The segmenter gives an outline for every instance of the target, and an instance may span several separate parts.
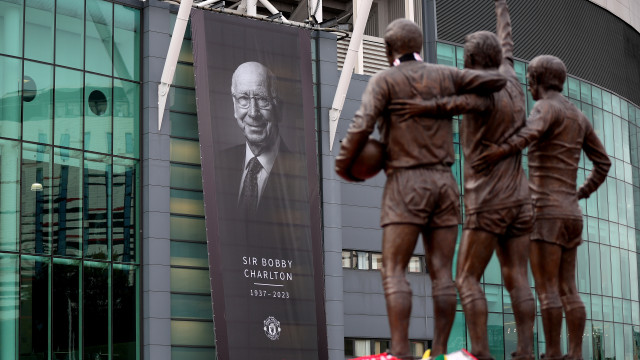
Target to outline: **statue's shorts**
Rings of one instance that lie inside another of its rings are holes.
[[[381,213],[381,226],[393,224],[412,224],[434,228],[454,226],[460,224],[460,200],[458,186],[449,167],[439,166],[435,167],[424,167],[400,169],[394,169],[388,176],[383,195]]]
[[[582,219],[566,218],[544,218],[540,219],[537,219],[534,228],[531,238],[532,240],[548,242],[549,243],[556,244],[566,249],[571,249],[578,246],[583,242],[582,237],[583,223]]]
[[[492,233],[501,236],[513,238],[525,235],[531,233],[534,226],[535,219],[534,210],[532,204],[528,203],[527,204],[519,205],[502,209],[487,211],[476,212],[465,216],[464,229],[475,230],[480,230]]]

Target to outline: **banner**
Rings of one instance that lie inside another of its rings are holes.
[[[214,321],[218,359],[327,359],[327,346],[324,307],[323,267],[320,220],[320,206],[312,80],[310,32],[304,29],[202,10],[193,10],[191,16],[199,131]]]

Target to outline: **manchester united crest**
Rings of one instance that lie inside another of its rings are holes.
[[[271,340],[278,340],[281,332],[280,322],[272,316],[271,316],[264,320],[264,328],[263,328],[267,337]]]

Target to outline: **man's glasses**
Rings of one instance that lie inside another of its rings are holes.
[[[261,109],[268,109],[272,107],[272,102],[270,97],[261,96],[257,96],[239,95],[233,94],[234,99],[235,99],[238,106],[242,108],[248,108],[251,104],[251,99],[255,100],[257,106]]]

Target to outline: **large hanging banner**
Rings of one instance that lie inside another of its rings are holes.
[[[320,217],[320,206],[312,80],[310,32],[303,29],[202,10],[193,10],[191,16],[200,144],[214,321],[218,359],[291,359],[327,359],[327,354]]]

